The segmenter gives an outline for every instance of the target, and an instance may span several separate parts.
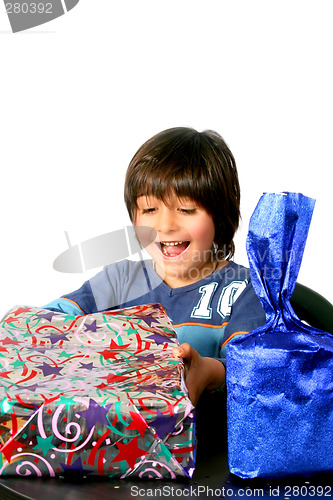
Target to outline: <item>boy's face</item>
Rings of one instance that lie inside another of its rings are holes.
[[[142,196],[138,198],[137,203],[138,207],[135,222],[137,234],[143,245],[156,263],[156,270],[168,285],[174,287],[184,286],[198,280],[211,273],[216,264],[212,251],[212,244],[214,240],[215,228],[212,217],[192,199],[184,198],[180,199],[172,192],[166,203],[152,196]],[[150,227],[156,231],[157,235],[153,242],[147,246],[140,235],[139,226]]]

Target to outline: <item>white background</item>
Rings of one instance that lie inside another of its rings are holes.
[[[29,31],[12,34],[3,4],[0,8],[0,155],[1,177],[0,212],[1,216],[0,315],[16,304],[38,306],[75,289],[98,269],[82,274],[61,274],[52,269],[53,259],[68,247],[64,231],[68,231],[72,244],[130,224],[123,202],[123,180],[128,163],[139,146],[152,135],[166,128],[177,126],[191,126],[200,130],[211,128],[222,134],[236,157],[242,189],[242,224],[236,239],[236,262],[247,264],[245,242],[249,218],[262,192],[296,191],[317,199],[316,206],[298,281],[316,290],[333,302],[331,257],[332,239],[332,149],[333,85],[332,58],[333,38],[331,1],[263,0],[81,0],[73,10],[54,21]]]

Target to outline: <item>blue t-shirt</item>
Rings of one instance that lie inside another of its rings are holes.
[[[89,314],[106,310],[158,302],[164,306],[176,332],[180,343],[187,342],[202,355],[225,360],[227,342],[235,336],[247,333],[265,323],[265,313],[251,285],[248,269],[232,262],[197,282],[178,288],[172,288],[162,281],[153,268],[151,260],[141,261],[124,260],[104,267],[102,271],[87,281],[77,290],[47,304],[45,308],[76,315]]]

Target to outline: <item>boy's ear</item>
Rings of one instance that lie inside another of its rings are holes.
[[[18,32],[44,24],[66,13],[72,9],[78,4],[79,0],[50,0],[36,1],[26,0],[23,2],[10,2],[4,0],[6,10],[13,33]]]

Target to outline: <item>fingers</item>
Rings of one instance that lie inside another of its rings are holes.
[[[182,350],[178,347],[172,349],[172,354],[174,358],[178,359],[182,357]]]
[[[173,356],[178,359],[181,358],[187,359],[187,358],[191,357],[191,353],[192,349],[190,345],[188,343],[184,343],[179,346],[174,348],[173,347],[172,354]]]

